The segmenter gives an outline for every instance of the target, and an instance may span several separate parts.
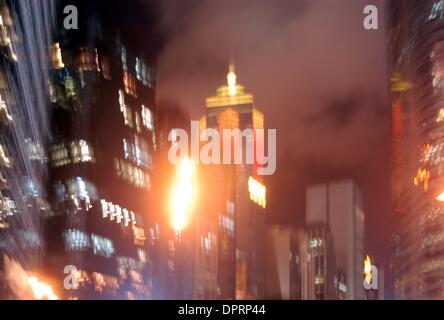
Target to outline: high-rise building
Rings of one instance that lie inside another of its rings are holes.
[[[328,226],[324,224],[312,224],[306,228],[306,237],[302,238],[307,241],[300,242],[301,270],[301,291],[303,300],[336,300],[337,294],[335,283],[336,275],[337,271],[333,237]]]
[[[206,115],[201,120],[201,129],[216,129],[222,137],[224,129],[241,130],[250,130],[251,134],[241,138],[241,143],[247,141],[242,147],[243,162],[234,164],[232,152],[235,148],[221,149],[221,158],[230,159],[232,164],[214,165],[202,165],[200,170],[204,179],[210,184],[201,197],[211,199],[212,203],[205,206],[201,210],[203,216],[205,211],[205,220],[200,221],[199,231],[200,247],[196,267],[207,271],[201,272],[196,284],[196,296],[200,298],[209,297],[202,292],[216,292],[208,296],[224,299],[258,299],[264,296],[264,272],[263,268],[264,252],[264,225],[266,202],[266,188],[261,177],[257,176],[257,166],[255,161],[247,163],[247,158],[252,155],[247,153],[247,143],[253,142],[254,150],[263,146],[260,136],[256,136],[256,129],[264,129],[264,116],[255,108],[253,95],[245,92],[244,87],[237,82],[238,81],[232,64],[227,75],[227,84],[219,87],[216,96],[208,98],[206,102]],[[232,136],[228,138],[222,138],[221,143],[229,142],[223,139],[237,139]]]
[[[391,54],[392,67],[391,74],[393,148],[393,179],[392,187],[394,215],[394,251],[393,268],[395,279],[395,295],[397,299],[444,299],[444,207],[443,203],[444,161],[444,137],[443,133],[444,119],[443,101],[444,97],[444,39],[442,35],[444,31],[444,1],[436,0],[415,1],[411,0],[394,0],[388,2],[390,15],[389,43]]]
[[[62,15],[64,5],[75,5],[82,14],[78,30],[66,30],[63,25],[64,16],[60,17],[57,38],[52,48],[52,60],[53,74],[50,84],[52,109],[51,140],[49,151],[50,181],[50,198],[54,212],[46,221],[46,235],[48,246],[46,261],[48,273],[63,279],[66,265],[76,267],[75,277],[78,288],[70,284],[58,289],[63,298],[95,299],[116,298],[138,299],[154,297],[150,243],[158,236],[158,229],[148,224],[153,172],[153,156],[156,146],[154,112],[156,40],[149,21],[141,20],[137,23],[139,30],[133,30],[125,25],[124,2],[109,1],[103,2],[78,0],[80,1],[61,1],[59,11]],[[134,32],[140,33],[143,27],[145,47],[132,37]],[[150,12],[143,7],[134,12]]]
[[[49,96],[46,85],[49,78],[49,68],[46,63],[50,58],[48,53],[51,43],[51,28],[54,18],[51,14],[55,4],[51,0],[44,3],[24,1],[0,1],[0,6],[0,298],[30,299],[35,298],[29,290],[24,290],[28,284],[26,277],[40,273],[44,243],[42,233],[42,218],[50,212],[46,197],[46,182],[47,178],[46,165],[46,142],[48,138],[48,125],[49,117],[48,106]],[[20,270],[22,277],[18,275]]]
[[[346,285],[347,289],[346,294],[346,298],[351,300],[358,299],[364,299],[363,282],[363,273],[362,264],[364,260],[364,227],[365,217],[362,205],[362,196],[358,188],[354,182],[350,180],[345,180],[336,182],[318,185],[309,187],[306,192],[306,217],[307,225],[317,224],[321,224],[329,227],[333,238],[337,265],[338,269],[345,273]]]

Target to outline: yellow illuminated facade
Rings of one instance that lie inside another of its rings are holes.
[[[239,118],[239,113],[230,108],[229,108],[220,114],[219,127],[220,130],[227,129],[237,129],[240,127]]]
[[[441,108],[439,111],[438,116],[436,120],[437,123],[443,122],[444,120],[444,108]]]
[[[231,106],[235,106],[245,104],[252,104],[254,100],[253,99],[253,95],[245,92],[245,88],[237,82],[237,77],[235,73],[234,65],[230,63],[229,71],[227,75],[227,84],[219,87],[217,90],[216,96],[210,97],[206,99],[206,104],[207,108],[226,107]]]
[[[414,185],[417,186],[419,186],[422,182],[423,184],[424,191],[427,191],[429,187],[430,175],[430,171],[429,171],[425,169],[418,169],[417,175],[415,176],[414,181]]]
[[[391,79],[392,84],[391,91],[399,93],[407,91],[411,89],[413,85],[408,81],[404,79],[400,73],[394,73]]]
[[[248,182],[248,186],[250,195],[250,199],[255,203],[265,209],[266,207],[266,187],[262,184],[256,180],[254,178],[250,177]]]
[[[55,43],[52,48],[52,60],[54,69],[60,70],[58,69],[63,69],[65,66],[63,62],[61,48],[59,43]]]

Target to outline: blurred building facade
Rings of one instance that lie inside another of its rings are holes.
[[[334,242],[329,226],[325,224],[312,224],[306,227],[306,242],[302,242],[301,253],[302,262],[301,263],[301,279],[302,277],[301,295],[303,300],[337,300],[337,290],[335,281],[337,274],[337,269]]]
[[[132,32],[141,32],[124,27],[125,18],[114,1],[104,3],[80,0],[76,1],[60,1],[58,12],[62,13],[65,5],[75,5],[83,15],[79,21],[79,29],[66,30],[63,26],[64,16],[60,16],[57,36],[52,47],[52,66],[53,70],[50,88],[52,108],[51,139],[49,148],[50,186],[50,199],[54,213],[46,219],[46,238],[48,245],[46,258],[47,272],[58,279],[67,275],[63,273],[66,266],[74,266],[77,270],[75,276],[79,288],[58,288],[63,298],[82,299],[143,299],[153,297],[153,265],[150,246],[159,234],[155,226],[148,224],[156,144],[155,129],[155,73],[156,49],[154,37],[149,26],[144,29],[148,46],[143,47],[133,39]],[[140,27],[145,26],[144,21],[139,21]]]
[[[307,226],[318,225],[324,226],[323,236],[329,241],[333,241],[337,268],[340,272],[336,274],[337,280],[345,278],[346,285],[345,298],[348,300],[364,299],[363,276],[364,246],[364,237],[365,217],[362,204],[362,196],[360,191],[354,182],[350,180],[329,183],[307,187],[306,195],[306,220]],[[328,240],[330,231],[332,240]]]
[[[265,241],[265,291],[264,298],[275,300],[301,300],[301,265],[302,261],[300,253],[300,244],[307,243],[306,238],[306,233],[302,230],[298,231],[294,228],[290,226],[280,225],[276,225],[268,227]]]
[[[390,17],[389,40],[392,70],[391,74],[393,149],[393,167],[392,186],[394,217],[394,230],[393,243],[394,247],[393,268],[395,279],[395,295],[397,299],[444,299],[444,239],[443,172],[444,164],[443,149],[444,137],[443,133],[444,111],[443,107],[444,95],[444,40],[443,36],[444,24],[444,2],[436,0],[415,1],[411,0],[393,0],[388,2]]]
[[[168,154],[174,143],[169,137],[177,136],[177,130],[181,129],[190,134],[190,119],[188,114],[175,102],[163,101],[156,106],[156,140],[157,148],[155,156],[156,169],[154,175],[153,191],[155,196],[153,202],[154,206],[153,215],[149,218],[150,224],[158,230],[159,235],[153,243],[153,250],[155,299],[191,300],[193,296],[195,272],[194,265],[196,232],[195,223],[189,223],[181,230],[175,230],[173,220],[171,206],[171,189],[175,181],[176,166],[169,161]],[[197,218],[193,216],[193,221]]]
[[[54,7],[54,1],[47,1],[45,5],[39,2],[1,1],[0,3],[0,298],[12,298],[30,299],[34,298],[30,292],[21,290],[21,286],[26,286],[9,267],[11,261],[27,274],[40,272],[42,264],[41,256],[44,251],[44,240],[42,234],[42,218],[50,212],[46,191],[47,172],[46,167],[47,156],[46,142],[49,135],[47,128],[49,119],[48,101],[49,95],[45,85],[49,78],[49,68],[45,62],[50,59],[49,50],[52,39],[51,31],[55,19],[51,14]],[[12,281],[16,281],[15,286],[11,285]]]

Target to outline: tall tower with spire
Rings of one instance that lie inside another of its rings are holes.
[[[199,229],[200,243],[205,245],[205,240],[214,240],[209,255],[210,259],[198,259],[197,267],[212,275],[212,282],[207,279],[198,280],[195,287],[198,293],[196,298],[240,299],[259,299],[263,297],[263,236],[265,208],[266,204],[265,199],[259,205],[252,200],[252,186],[260,186],[264,188],[262,179],[256,175],[257,166],[253,164],[244,164],[231,164],[204,166],[203,172],[207,172],[208,186],[202,196],[211,200],[211,204],[202,217]],[[246,92],[244,87],[239,83],[235,70],[234,64],[230,63],[225,84],[217,88],[216,95],[206,99],[206,114],[201,120],[201,129],[210,128],[219,130],[222,136],[222,130],[227,129],[251,130],[264,129],[264,115],[255,108],[253,95]],[[264,145],[258,142],[254,133],[254,148]],[[198,295],[204,291],[208,295]],[[245,145],[243,145],[244,156],[245,160]],[[222,155],[227,150],[220,150]]]

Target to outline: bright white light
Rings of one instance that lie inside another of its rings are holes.
[[[194,194],[193,183],[194,166],[190,159],[185,159],[177,167],[176,179],[172,188],[170,202],[171,200],[172,218],[172,225],[176,232],[182,231],[186,225],[189,219],[189,214]]]
[[[444,202],[444,192],[443,192],[437,196],[436,199],[436,200],[440,202]]]
[[[58,300],[58,298],[53,291],[53,289],[48,285],[40,281],[35,277],[29,277],[28,279],[28,283],[32,290],[35,299],[38,300]]]

